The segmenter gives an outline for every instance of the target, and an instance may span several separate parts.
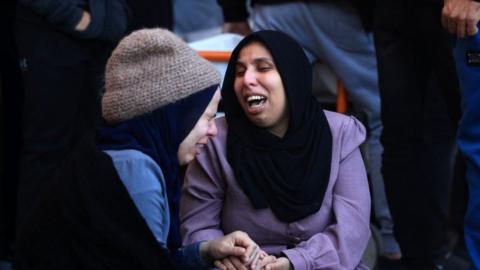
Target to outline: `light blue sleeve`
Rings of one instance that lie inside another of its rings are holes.
[[[114,165],[121,180],[128,191],[137,208],[157,240],[162,247],[166,247],[167,239],[169,230],[170,220],[169,209],[166,191],[165,180],[161,169],[153,159],[139,151],[135,150],[107,150],[105,151],[112,159]]]

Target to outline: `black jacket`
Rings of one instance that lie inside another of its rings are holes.
[[[19,0],[17,12],[17,19],[25,21],[41,26],[55,29],[59,31],[65,32],[79,38],[86,39],[97,39],[116,43],[124,36],[128,29],[130,19],[130,10],[125,0]],[[91,15],[91,22],[85,31],[80,32],[73,30],[82,17],[83,10],[88,10]]]
[[[176,269],[165,249],[161,248],[138,211],[118,176],[109,156],[97,149],[92,136],[87,136],[75,148],[70,156],[59,169],[56,174],[44,187],[34,207],[19,228],[17,241],[14,252],[14,268],[18,270],[33,269],[57,270],[113,269],[120,270],[143,269],[147,270]]]

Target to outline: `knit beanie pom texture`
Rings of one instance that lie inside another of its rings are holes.
[[[103,118],[108,122],[112,123],[124,121],[154,110],[168,104],[173,103],[210,86],[220,83],[220,75],[213,64],[202,58],[182,40],[168,30],[160,29],[142,29],[134,32],[120,41],[119,45],[113,52],[107,63],[105,81],[105,93],[102,99],[102,110]]]

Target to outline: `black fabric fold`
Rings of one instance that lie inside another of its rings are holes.
[[[14,268],[18,270],[29,269],[67,269],[72,270],[79,269],[129,269],[177,269],[171,260],[167,250],[161,248],[138,211],[118,176],[109,156],[98,150],[91,135],[83,139],[51,180],[46,183],[35,203],[35,207],[20,226],[15,251]]]

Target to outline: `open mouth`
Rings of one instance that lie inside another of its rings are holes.
[[[246,98],[246,103],[247,101],[248,106],[254,108],[254,107],[258,107],[265,103],[266,99],[266,97],[257,95],[253,95],[255,96],[250,96]]]

